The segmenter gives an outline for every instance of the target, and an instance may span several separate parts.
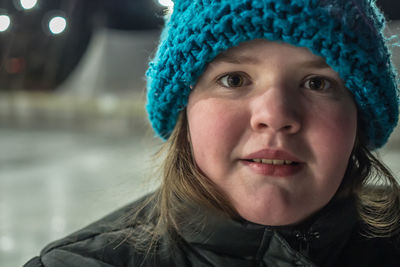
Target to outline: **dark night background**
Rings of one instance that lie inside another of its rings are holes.
[[[0,9],[7,10],[7,14],[11,17],[13,23],[10,29],[0,34],[0,57],[3,63],[0,72],[0,90],[54,90],[68,75],[77,64],[87,47],[94,29],[102,27],[127,31],[145,31],[160,28],[163,22],[162,16],[164,8],[153,0],[46,0],[38,1],[38,5],[34,9],[25,11],[18,8],[12,0],[3,0],[0,4]],[[43,22],[50,12],[56,12],[64,15],[67,19],[68,26],[66,32],[57,36],[49,34]],[[10,72],[10,67],[4,68],[13,64]]]

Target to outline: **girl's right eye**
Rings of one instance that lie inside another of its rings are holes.
[[[239,87],[241,87],[247,85],[249,82],[247,78],[243,74],[239,73],[228,73],[230,74],[226,74],[219,78],[218,78],[217,82],[221,85],[228,88]]]

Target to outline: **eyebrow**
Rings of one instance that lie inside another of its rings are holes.
[[[256,64],[260,62],[261,61],[260,58],[250,57],[252,56],[239,55],[235,55],[227,53],[223,53],[219,55],[214,59],[214,62],[222,62],[236,64],[241,64],[245,63]]]
[[[261,62],[261,58],[254,57],[250,56],[240,55],[235,55],[227,53],[222,53],[215,58],[213,62],[218,63],[222,62],[226,63],[237,64],[245,64],[243,63],[252,64],[257,64]],[[298,63],[299,66],[305,68],[330,68],[330,67],[325,61],[322,57],[318,57],[318,58],[310,60],[305,61]]]
[[[303,62],[300,64],[302,67],[311,68],[330,68],[330,67],[323,58],[319,58],[315,60],[311,60]]]

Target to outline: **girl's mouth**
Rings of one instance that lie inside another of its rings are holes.
[[[274,165],[295,165],[300,163],[289,160],[273,159],[250,159],[247,161],[251,162],[255,162],[258,163]]]
[[[273,159],[247,159],[241,161],[245,166],[249,167],[251,171],[257,174],[265,176],[276,177],[287,177],[292,176],[299,172],[303,169],[304,165],[302,163],[289,160]]]

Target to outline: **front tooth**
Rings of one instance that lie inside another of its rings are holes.
[[[273,160],[267,159],[262,159],[262,163],[267,164],[273,164]]]
[[[273,160],[273,164],[276,165],[283,165],[284,164],[284,160]]]

